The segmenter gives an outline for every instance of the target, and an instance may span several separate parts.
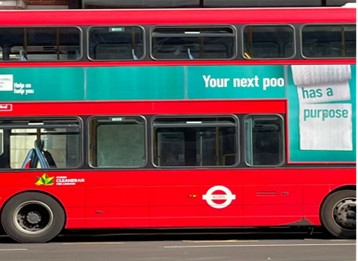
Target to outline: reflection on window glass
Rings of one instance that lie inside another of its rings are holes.
[[[261,165],[279,165],[283,163],[283,143],[284,139],[283,134],[283,125],[282,118],[278,116],[250,116],[246,118],[244,122],[245,126],[246,160],[247,164],[252,166]]]
[[[113,26],[111,27],[99,27],[91,28],[89,32],[89,57],[94,60],[135,60],[142,59],[144,55],[144,33],[143,29],[139,27],[129,26]]]
[[[295,52],[294,49],[294,30],[292,27],[283,25],[281,26],[259,25],[252,25],[244,27],[244,51],[243,55],[245,59],[266,58],[288,58],[293,56]]]
[[[235,53],[235,34],[233,29],[229,27],[209,28],[173,28],[155,28],[152,34],[152,56],[156,59],[177,59],[184,60],[207,59],[229,59],[233,57]]]
[[[100,117],[92,118],[90,122],[90,162],[93,167],[102,167],[107,168],[112,167],[116,168],[129,167],[142,167],[145,163],[145,123],[143,118],[139,117],[129,116],[124,117],[118,116],[113,117]]]
[[[302,33],[302,39],[303,55],[306,57],[356,57],[356,29],[355,25],[308,25],[303,28]]]
[[[0,61],[57,61],[78,60],[81,56],[81,51],[80,47],[81,35],[79,28],[65,27],[37,27],[21,28],[17,27],[11,28],[7,27],[5,28],[0,28],[0,44],[1,50]]]
[[[230,166],[237,164],[238,158],[237,123],[235,118],[227,117],[220,117],[216,118],[159,118],[155,120],[153,124],[154,128],[154,164],[157,166],[197,166]]]
[[[11,121],[0,121],[0,128],[2,128],[2,137],[9,142],[5,146],[2,154],[0,158],[0,168],[11,168],[15,169],[22,168],[72,168],[77,167],[80,163],[80,151],[81,146],[80,141],[80,125],[77,120],[67,119],[45,119],[47,120],[35,119],[37,120]]]

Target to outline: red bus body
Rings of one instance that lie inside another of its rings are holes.
[[[0,169],[0,212],[13,197],[25,192],[36,192],[48,195],[57,201],[65,212],[64,229],[166,228],[212,228],[276,226],[322,226],[321,209],[327,196],[337,191],[355,190],[356,182],[356,173],[355,162],[322,162],[296,163],[289,160],[289,151],[287,147],[285,165],[274,167],[218,168],[181,168],[163,169],[159,168],[115,169],[78,168],[72,169],[18,169],[14,170]],[[341,8],[271,8],[260,9],[127,10],[35,11],[0,11],[0,26],[94,26],[118,24],[123,25],[201,25],[220,24],[224,25],[237,24],[304,24],[355,23],[356,10]],[[178,116],[189,115],[222,115],[273,114],[282,115],[287,125],[288,117],[288,101],[284,99],[268,99],[264,100],[244,99],[191,100],[107,101],[64,101],[14,102],[2,101],[0,96],[0,119],[55,117],[89,117],[95,115],[141,115],[145,116],[168,115]],[[18,62],[0,63],[0,72],[6,72],[7,67],[19,68],[42,67],[76,67],[159,66],[196,65],[200,66],[213,65],[234,65],[355,64],[355,59],[324,59],[302,60],[290,60],[164,61],[128,61],[120,62],[110,61],[105,63],[97,61],[27,63],[23,64]],[[58,183],[67,182],[74,184],[67,186],[36,186],[36,179],[46,174]],[[290,144],[288,129],[285,133],[285,143]],[[219,209],[211,206],[224,205],[226,200],[229,206]]]

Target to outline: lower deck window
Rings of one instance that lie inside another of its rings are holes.
[[[245,151],[246,159],[246,163],[251,166],[266,165],[278,165],[282,164],[284,159],[283,156],[284,148],[283,121],[280,116],[270,115],[255,115],[246,117],[244,122],[245,126],[245,140],[246,146]]]
[[[28,120],[0,121],[0,125],[2,136],[2,153],[0,157],[0,167],[17,169],[22,168],[71,168],[78,167],[80,163],[81,155],[80,122],[76,119],[32,119]]]
[[[153,122],[154,130],[153,136],[154,148],[154,164],[159,167],[174,166],[195,166],[199,167],[212,166],[231,166],[237,164],[238,158],[238,133],[237,122],[234,117],[219,117],[215,118],[158,118]]]
[[[113,117],[95,117],[90,120],[90,132],[89,136],[90,142],[90,164],[94,167],[111,168],[142,167],[145,163],[145,122],[143,118],[138,116],[128,116],[124,117],[118,116]]]

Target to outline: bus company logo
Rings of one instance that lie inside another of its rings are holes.
[[[84,183],[85,182],[85,178],[70,178],[66,176],[57,176],[55,180],[56,181],[56,185],[61,186],[72,186],[76,185],[80,183]]]
[[[208,205],[212,207],[217,209],[221,209],[225,208],[230,205],[232,201],[236,199],[236,195],[232,194],[232,192],[227,187],[223,186],[215,186],[211,188],[203,195],[202,199],[206,201]]]
[[[13,109],[12,104],[0,104],[0,111],[12,111]]]
[[[35,185],[40,186],[53,186],[54,184],[54,177],[50,177],[45,173],[40,177],[36,177],[37,181],[36,180]]]
[[[86,179],[82,178],[69,178],[66,176],[62,176],[50,177],[45,173],[40,177],[36,177],[36,180],[35,185],[40,186],[54,186],[52,185],[61,186],[69,186],[76,185],[79,183],[84,183]]]

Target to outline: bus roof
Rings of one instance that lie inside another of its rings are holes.
[[[327,23],[340,22],[355,23],[356,19],[356,8],[335,8],[325,7],[323,8],[236,8],[190,9],[113,9],[67,10],[4,10],[0,11],[0,23],[2,26],[49,25],[77,25],[81,26],[92,25],[121,24],[139,24],[143,25],[158,24],[174,25],[181,24],[229,24],[252,23],[256,24],[265,23]]]

